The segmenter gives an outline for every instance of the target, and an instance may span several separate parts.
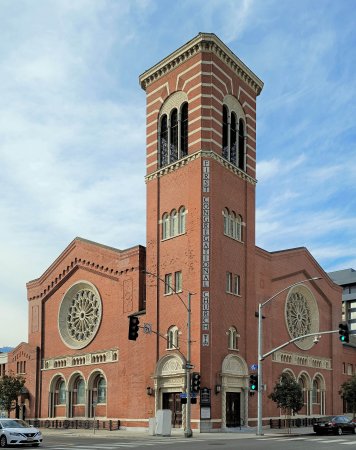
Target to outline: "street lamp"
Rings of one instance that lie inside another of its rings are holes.
[[[142,271],[146,274],[152,276],[159,280],[169,287],[172,292],[177,296],[184,306],[187,311],[187,352],[185,368],[186,384],[187,397],[186,416],[186,425],[184,434],[187,439],[193,436],[193,433],[191,427],[191,399],[190,395],[191,389],[191,385],[190,370],[192,369],[191,360],[191,299],[192,293],[188,292],[188,298],[187,305],[181,297],[178,292],[164,280],[157,275],[148,271],[144,270]]]
[[[263,372],[262,368],[263,354],[262,343],[263,339],[262,332],[262,309],[265,305],[269,303],[274,299],[280,294],[289,289],[296,286],[308,281],[313,281],[321,279],[323,277],[313,277],[292,284],[279,291],[271,297],[262,303],[259,303],[258,308],[258,374],[258,394],[257,417],[257,435],[263,435],[262,424],[262,405],[263,383]]]

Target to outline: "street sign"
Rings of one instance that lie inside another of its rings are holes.
[[[258,368],[258,364],[252,364],[250,367],[251,370],[257,370]]]
[[[188,369],[189,370],[194,368],[194,365],[190,364],[185,364],[187,365],[182,365],[183,370],[184,369]]]
[[[146,334],[151,334],[152,332],[152,324],[150,323],[144,323],[143,328],[143,332]]]
[[[180,393],[180,398],[187,398],[187,393]]]

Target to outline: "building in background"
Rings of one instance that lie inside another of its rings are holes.
[[[351,268],[348,269],[340,270],[328,273],[331,279],[343,289],[342,296],[342,320],[347,321],[350,330],[350,334],[356,335],[356,271]]]
[[[185,365],[187,358],[187,299],[191,293],[191,361],[200,379],[201,394],[192,406],[192,427],[204,431],[232,429],[241,425],[256,425],[257,396],[250,392],[249,378],[257,369],[257,306],[282,291],[264,310],[263,331],[263,354],[301,335],[337,330],[341,317],[341,290],[322,269],[305,247],[271,253],[255,246],[256,130],[256,100],[263,87],[262,81],[214,34],[201,33],[139,76],[140,84],[146,94],[147,152],[146,157],[147,215],[147,245],[123,250],[76,238],[41,276],[27,284],[29,315],[29,344],[21,344],[9,357],[13,365],[26,360],[27,388],[29,392],[28,417],[43,419],[49,424],[55,421],[90,423],[95,417],[101,421],[118,420],[124,427],[145,427],[159,409],[171,409],[173,427],[184,427],[187,411],[180,394],[186,393]],[[282,413],[267,397],[281,373],[286,372],[301,384],[305,403],[298,417],[308,418],[341,411],[342,405],[338,390],[345,377],[341,368],[356,363],[354,347],[341,344],[336,333],[323,335],[320,339],[306,338],[277,351],[264,361],[264,424]],[[140,326],[137,341],[128,340],[128,316],[139,317]],[[322,278],[291,286],[315,277]]]

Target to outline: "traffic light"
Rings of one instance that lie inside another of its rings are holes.
[[[250,391],[252,391],[254,392],[258,390],[258,376],[255,374],[250,374],[249,384],[250,386]]]
[[[129,316],[129,324],[128,339],[131,340],[136,340],[138,336],[139,324],[139,320],[137,316]]]
[[[191,388],[192,392],[199,392],[200,388],[200,384],[201,376],[199,373],[195,372],[192,373],[191,384]]]
[[[341,342],[345,342],[348,343],[349,341],[349,328],[347,324],[345,323],[340,323],[339,326],[339,338]]]

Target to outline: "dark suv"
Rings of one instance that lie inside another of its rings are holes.
[[[333,416],[322,417],[317,419],[313,426],[314,431],[318,434],[334,433],[335,434],[340,435],[344,433],[351,433],[356,434],[356,424],[346,416],[342,415],[337,415]]]

